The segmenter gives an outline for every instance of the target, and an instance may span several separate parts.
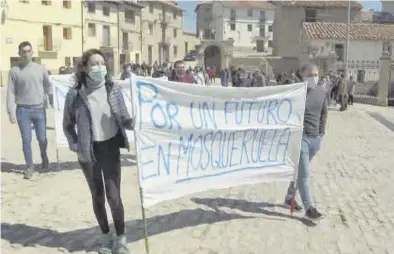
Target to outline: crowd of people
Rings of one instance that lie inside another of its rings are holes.
[[[75,84],[68,92],[65,101],[63,121],[63,131],[68,141],[70,150],[75,152],[91,192],[94,213],[103,234],[104,244],[100,246],[100,253],[129,254],[125,235],[124,212],[120,191],[121,173],[120,148],[130,148],[125,131],[133,129],[133,120],[127,110],[120,88],[112,79],[104,54],[99,49],[92,49],[85,52],[75,74]],[[344,74],[336,74],[331,72],[320,78],[318,67],[314,64],[307,64],[294,73],[282,73],[274,77],[267,78],[266,74],[259,71],[247,71],[240,68],[222,69],[218,74],[215,66],[204,68],[198,66],[194,68],[185,68],[184,61],[177,61],[172,66],[155,64],[150,68],[144,64],[140,65],[135,64],[125,65],[120,79],[128,79],[132,73],[137,75],[157,77],[166,77],[171,81],[204,85],[215,83],[215,78],[219,75],[222,86],[245,87],[261,87],[273,85],[283,85],[300,82],[307,82],[307,94],[297,183],[291,182],[284,203],[294,206],[297,211],[303,208],[294,201],[295,192],[298,188],[306,213],[306,217],[312,220],[320,219],[323,215],[313,206],[309,181],[309,163],[319,150],[324,133],[327,116],[327,107],[332,100],[341,104],[340,110],[346,110],[348,104],[352,105],[355,86],[354,78],[347,79]],[[33,50],[30,42],[25,41],[19,44],[20,63],[10,70],[7,97],[7,112],[11,123],[19,126],[26,165],[25,178],[30,180],[35,172],[31,146],[33,125],[39,144],[43,168],[48,168],[49,164],[47,153],[47,127],[45,106],[47,95],[52,93],[48,71],[41,65],[32,61]],[[115,235],[111,235],[105,208],[105,196],[110,206],[115,227]],[[72,71],[67,68],[61,68],[60,72],[64,74]]]
[[[152,68],[148,67],[144,62],[142,65],[136,64],[128,64],[124,66],[121,76],[122,80],[127,79],[133,73],[139,76],[151,76],[155,78],[160,78],[165,77],[172,81],[176,81],[186,83],[192,83],[202,85],[210,85],[216,82],[216,78],[219,78],[221,86],[226,87],[230,86],[235,87],[260,87],[291,84],[302,82],[301,71],[285,72],[270,76],[259,70],[247,70],[234,67],[222,69],[218,73],[215,66],[204,68],[200,66],[186,68],[184,61],[176,61],[173,65],[166,64],[159,65],[156,61]],[[318,77],[318,84],[322,86],[325,90],[329,104],[341,104],[340,110],[343,111],[347,109],[348,105],[353,105],[356,83],[351,75],[348,80],[343,73],[335,73],[331,71],[322,76]]]

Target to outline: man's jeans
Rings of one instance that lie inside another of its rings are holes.
[[[309,184],[309,176],[310,168],[309,168],[312,158],[316,155],[320,148],[321,142],[321,136],[303,136],[301,146],[300,159],[298,169],[297,185],[299,189],[300,195],[306,211],[313,206],[312,201]],[[294,183],[291,181],[286,198],[291,198],[294,192]]]
[[[46,113],[44,108],[31,108],[18,106],[16,110],[16,115],[22,139],[23,151],[26,163],[27,168],[33,168],[33,161],[31,144],[32,138],[32,129],[31,127],[33,123],[36,134],[37,139],[39,143],[41,155],[42,160],[47,159],[47,148],[46,125]]]

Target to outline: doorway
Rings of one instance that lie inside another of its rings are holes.
[[[215,45],[213,45],[206,47],[206,49],[204,51],[204,61],[205,67],[211,67],[211,68],[215,67],[218,73],[218,70],[220,74],[221,66],[221,51],[219,47]]]

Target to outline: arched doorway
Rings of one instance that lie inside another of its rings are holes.
[[[218,73],[220,73],[222,61],[222,53],[220,48],[216,45],[209,45],[211,46],[207,46],[204,51],[204,63],[205,67],[216,67],[217,74]]]

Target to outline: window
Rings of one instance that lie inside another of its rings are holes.
[[[149,12],[152,13],[153,13],[154,10],[153,5],[154,4],[149,4]]]
[[[253,25],[249,24],[247,26],[249,32],[253,31],[252,30],[252,26]]]
[[[46,25],[44,25],[43,28],[43,40],[44,46],[43,44],[44,51],[51,51],[55,48],[53,48],[52,26]]]
[[[265,20],[265,11],[260,11],[260,20],[266,21]]]
[[[67,9],[71,9],[71,6],[72,4],[70,0],[63,0],[63,8]]]
[[[317,11],[314,9],[305,9],[305,22],[316,22]]]
[[[175,27],[173,30],[173,34],[174,38],[177,38],[177,30]]]
[[[111,47],[109,46],[111,46],[110,33],[110,26],[107,25],[103,25],[102,37],[103,41],[102,42],[103,46]]]
[[[65,66],[70,67],[71,65],[71,57],[65,57]]]
[[[173,53],[174,57],[176,57],[178,53],[178,47],[177,46],[173,46]]]
[[[365,70],[358,70],[357,73],[357,82],[360,83],[365,83]]]
[[[67,40],[71,40],[72,38],[72,28],[64,27],[63,28],[63,39]]]
[[[91,13],[95,13],[96,8],[95,7],[95,3],[93,2],[88,2],[88,12]]]
[[[140,62],[140,58],[139,53],[136,53],[135,56],[135,60],[136,64],[139,64]]]
[[[125,13],[125,21],[128,23],[133,23],[134,25],[135,21],[135,12],[131,10],[126,10]]]
[[[175,10],[173,13],[173,18],[174,20],[177,19],[177,12]]]
[[[122,37],[123,39],[123,49],[127,50],[129,49],[128,44],[128,33],[126,32],[124,32]]]
[[[209,6],[208,8],[207,6],[204,10],[205,12],[209,12],[210,10]]]
[[[29,3],[29,0],[19,0],[19,2],[24,3]]]
[[[230,19],[231,18],[232,19],[236,19],[236,11],[233,9],[231,9]]]
[[[47,0],[45,0],[47,1],[43,0],[41,1],[42,5],[50,6],[51,5],[51,1]]]
[[[204,30],[203,39],[211,39],[211,30],[210,29],[206,29]]]
[[[268,47],[271,47],[272,49],[273,45],[273,41],[272,40],[268,40]]]
[[[108,6],[103,6],[103,15],[106,16],[110,16],[110,7]]]
[[[93,23],[88,23],[88,36],[96,36],[96,25]]]
[[[230,26],[231,31],[235,31],[235,27],[236,29],[235,23],[231,23]]]
[[[259,30],[259,37],[265,37],[265,28],[264,27],[260,27]]]
[[[253,9],[248,9],[248,17],[252,17],[253,15]]]
[[[337,56],[337,60],[339,61],[343,61],[344,59],[344,49],[343,44],[335,44],[334,49]]]
[[[148,25],[148,32],[151,36],[153,33],[153,25],[154,24],[150,23]]]
[[[273,31],[273,26],[271,25],[268,26],[268,31],[271,32]]]

